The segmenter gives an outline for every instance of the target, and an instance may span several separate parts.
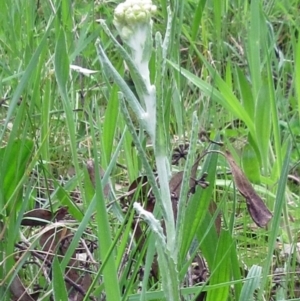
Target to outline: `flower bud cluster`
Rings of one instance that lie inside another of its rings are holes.
[[[116,8],[114,12],[114,24],[118,29],[122,37],[126,39],[134,32],[137,26],[146,24],[150,22],[152,14],[156,12],[157,8],[155,5],[153,5],[151,0],[127,0],[124,2],[119,4]]]

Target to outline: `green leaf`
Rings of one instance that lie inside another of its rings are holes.
[[[207,231],[211,231],[215,234],[208,235],[208,239],[215,237],[217,240],[216,229],[209,230],[207,226],[210,221],[206,219],[206,212],[208,212],[208,209],[214,187],[215,179],[215,175],[218,158],[218,156],[215,152],[207,156],[204,161],[202,165],[202,170],[208,174],[207,178],[206,180],[211,184],[205,189],[200,188],[202,187],[197,188],[195,195],[189,200],[185,218],[184,223],[183,236],[180,253],[180,262],[184,262],[188,251],[194,238],[197,235],[199,243],[208,233]],[[212,252],[208,250],[208,254],[212,254]],[[215,145],[211,147],[214,149]],[[204,242],[203,246],[206,244]],[[208,244],[208,249],[210,246]]]
[[[162,69],[164,60],[163,56],[162,37],[158,32],[156,35],[156,49],[155,76],[156,98],[157,99],[156,106],[156,114],[157,118],[156,127],[156,139],[155,144],[156,150],[156,154],[160,154],[165,155],[167,154],[166,131],[164,116],[164,112],[165,102],[164,98],[162,97],[163,93],[162,79],[163,73]]]
[[[270,234],[268,237],[268,252],[267,257],[265,261],[263,272],[262,282],[258,297],[261,298],[263,294],[264,289],[268,279],[268,275],[273,259],[273,252],[277,237],[279,232],[279,228],[282,222],[282,217],[281,219],[282,213],[284,218],[284,223],[283,227],[289,231],[290,226],[289,225],[289,219],[286,198],[287,179],[289,171],[290,165],[291,148],[291,143],[288,139],[287,144],[287,149],[284,162],[283,161],[282,169],[280,177],[277,188],[276,198],[274,206],[272,222],[270,229]],[[291,236],[291,233],[288,234]]]
[[[117,85],[113,85],[110,95],[105,113],[105,117],[103,127],[103,135],[102,133],[103,139],[103,144],[105,152],[105,158],[106,162],[109,162],[111,157],[112,150],[115,137],[116,127],[117,129],[117,123],[119,115],[119,101],[117,93],[118,93]]]
[[[251,119],[254,120],[255,110],[255,103],[253,99],[251,88],[250,84],[241,68],[237,67],[236,70],[236,78],[239,89],[238,89],[241,95],[241,99],[244,107],[245,109],[248,113]]]
[[[231,273],[231,249],[233,246],[233,241],[229,231],[222,229],[217,245],[215,254],[214,265],[211,271],[210,281],[210,285],[225,283],[230,281]],[[228,286],[224,286],[215,289],[208,292],[206,300],[209,301],[222,301],[227,300],[229,293],[230,283]]]
[[[260,182],[260,169],[259,160],[256,155],[256,153],[250,144],[248,144],[244,147],[242,155],[242,163],[243,169],[247,177],[250,181],[251,182],[255,184],[259,184]]]
[[[251,75],[253,96],[256,98],[257,97],[261,82],[261,71],[262,65],[261,61],[262,29],[263,22],[262,21],[260,9],[261,7],[260,1],[252,1],[251,4],[250,23],[248,27],[248,31],[247,48],[247,57]]]
[[[97,212],[96,217],[97,229],[99,245],[99,251],[102,262],[104,284],[105,288],[106,298],[108,301],[117,300],[121,300],[121,296],[116,263],[115,260],[115,246],[112,240],[112,236],[108,217],[106,200],[104,196],[103,188],[108,182],[109,176],[115,164],[124,138],[124,132],[115,151],[115,152],[111,159],[106,171],[101,181],[100,169],[95,167],[95,195],[91,203],[92,206],[96,199],[95,207]],[[95,131],[92,127],[91,132],[94,145],[96,144]],[[94,158],[95,166],[99,166],[97,156],[97,152],[95,149]]]
[[[23,187],[19,184],[25,173],[28,162],[33,150],[33,141],[26,139],[22,140],[21,139],[10,142],[7,146],[0,149],[0,159],[1,173],[0,177],[1,185],[1,192],[2,208],[10,201],[11,197],[17,193]]]
[[[146,129],[148,128],[143,118],[144,110],[140,104],[137,98],[132,91],[123,78],[118,72],[111,62],[108,58],[102,46],[100,41],[98,40],[96,44],[99,59],[106,77],[112,76],[115,82],[126,98],[127,101],[134,112],[141,125]],[[125,50],[121,48],[119,48],[120,53],[123,57],[125,54],[128,59],[127,64],[129,61],[132,68],[130,73],[134,81],[135,77],[136,77],[137,82],[135,82],[135,86],[137,89],[138,94],[139,92],[138,88],[141,88],[143,93],[145,93],[146,89],[145,85],[134,64]]]
[[[26,86],[32,77],[32,75],[36,69],[36,66],[42,52],[46,46],[47,44],[47,38],[49,34],[52,25],[53,19],[52,15],[47,25],[47,28],[43,37],[42,38],[40,43],[36,50],[32,56],[25,70],[19,83],[15,89],[14,93],[9,106],[6,116],[5,122],[0,133],[0,139],[2,142],[5,131],[5,130],[9,122],[10,122],[14,112],[18,105],[18,103],[23,92]]]
[[[58,85],[61,92],[64,96],[66,99],[66,87],[67,81],[69,77],[69,58],[68,56],[66,43],[65,34],[63,30],[60,30],[57,40],[56,46],[55,49],[55,59],[54,63],[55,69],[55,73]]]
[[[255,112],[255,118],[256,138],[257,144],[260,151],[261,156],[264,169],[267,170],[269,157],[269,148],[270,142],[271,126],[272,122],[271,120],[270,99],[268,83],[265,77],[261,82],[261,86],[256,103]]]
[[[52,285],[53,291],[54,301],[64,301],[68,300],[68,296],[66,288],[62,269],[58,260],[57,256],[55,256],[53,262],[52,268],[53,276]]]
[[[294,67],[295,73],[295,81],[297,84],[295,85],[295,89],[297,94],[298,110],[298,118],[300,118],[300,81],[300,40],[298,40],[295,46],[294,54],[295,60],[295,69]]]
[[[205,0],[199,0],[198,3],[197,8],[196,8],[193,20],[191,34],[192,41],[195,41],[198,34],[199,30],[200,29],[199,24],[201,24],[202,17],[205,6],[207,1]]]
[[[192,118],[192,129],[191,136],[187,158],[181,183],[180,194],[178,202],[177,218],[176,231],[176,246],[178,251],[176,251],[176,256],[178,256],[178,252],[182,247],[182,242],[185,230],[187,230],[185,226],[186,210],[190,186],[190,177],[196,177],[192,173],[193,166],[195,163],[195,158],[197,143],[198,134],[199,128],[199,123],[195,111]]]
[[[169,251],[166,241],[166,237],[164,236],[163,229],[161,226],[160,221],[156,219],[152,213],[145,210],[139,203],[135,203],[134,206],[135,209],[141,217],[149,226],[152,232],[155,237],[155,243],[158,255],[157,258],[160,270],[160,274],[162,278],[162,284],[163,290],[167,300],[178,301],[180,300],[179,291],[179,284],[177,266],[174,260],[174,254]]]
[[[235,299],[238,300],[240,295],[241,295],[242,285],[242,283],[238,281],[242,279],[241,270],[239,261],[240,259],[238,253],[237,243],[233,241],[233,245],[231,251],[231,264],[232,278],[236,281],[234,285],[235,292],[234,290]]]
[[[170,61],[168,62],[171,66],[177,70],[193,84],[197,87],[200,88],[202,93],[207,97],[211,98],[216,101],[235,116],[240,119],[244,121],[248,128],[251,134],[254,135],[255,131],[254,124],[248,113],[234,94],[226,82],[210,67],[206,64],[213,77],[215,81],[215,86],[213,86],[198,77],[187,70],[177,65]],[[203,56],[198,53],[201,57]],[[206,62],[204,59],[204,63]]]
[[[178,274],[177,267],[174,261],[172,254],[170,254],[168,250],[164,248],[157,241],[156,246],[157,244],[158,259],[162,281],[162,287],[167,301],[168,300],[177,301],[181,300],[179,293],[179,287]]]
[[[261,266],[253,265],[250,269],[245,282],[243,286],[239,300],[240,301],[249,301],[254,300],[254,296],[253,295],[255,291],[255,290],[259,289],[260,285],[260,281],[262,270]]]

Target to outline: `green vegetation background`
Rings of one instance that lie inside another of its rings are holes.
[[[150,270],[157,245],[151,231],[146,229],[145,247],[138,251],[131,237],[131,226],[135,213],[133,209],[124,212],[116,200],[127,191],[129,184],[144,172],[143,163],[120,109],[119,88],[101,66],[95,44],[98,39],[115,68],[135,92],[129,73],[114,44],[97,20],[104,19],[111,32],[118,37],[112,22],[114,9],[119,1],[11,1],[3,0],[0,12],[0,216],[0,293],[2,300],[11,300],[9,288],[17,274],[31,293],[36,282],[44,289],[38,300],[49,300],[52,291],[55,300],[65,300],[68,291],[62,289],[64,271],[82,235],[89,236],[100,244],[94,256],[96,263],[92,272],[93,283],[83,300],[106,293],[107,300],[170,300],[163,291],[164,281],[148,282]],[[300,44],[299,40],[300,2],[296,0],[250,1],[239,0],[217,1],[209,0],[165,1],[153,1],[159,12],[154,16],[153,33],[158,32],[164,37],[166,33],[169,3],[173,14],[166,76],[161,79],[164,116],[170,160],[173,148],[191,139],[194,116],[197,116],[199,132],[203,130],[210,139],[220,139],[233,156],[273,214],[272,220],[266,228],[260,229],[253,224],[244,201],[236,192],[225,160],[212,155],[202,162],[202,171],[208,171],[210,188],[196,194],[188,205],[185,219],[181,220],[185,235],[180,250],[179,262],[173,266],[180,295],[187,300],[194,300],[200,292],[207,292],[205,300],[299,300],[299,281],[297,277],[299,255],[296,249],[299,231],[299,194],[300,76]],[[23,265],[30,258],[30,249],[38,248],[39,232],[20,225],[24,213],[35,208],[38,200],[46,208],[53,212],[65,205],[73,222],[65,226],[75,235],[63,259],[53,260],[53,280],[48,282],[42,277],[42,267],[24,269]],[[187,258],[196,245],[208,263],[210,276],[209,281],[201,286],[185,287],[185,276],[191,263]],[[86,168],[86,161],[91,158],[106,171],[102,181],[97,167],[95,189]],[[155,165],[151,149],[144,134],[138,133],[138,138],[151,166]],[[115,188],[115,194],[107,201],[103,190],[109,178]],[[214,222],[218,213],[222,213],[222,234],[217,236]],[[16,247],[16,243],[26,240],[31,247],[22,253]],[[153,83],[157,68],[154,54],[149,66]],[[217,203],[215,214],[209,214],[207,209],[210,199]],[[144,281],[137,278],[140,265],[144,266]],[[279,268],[282,273],[279,283],[275,281],[275,273]],[[135,130],[139,128],[138,120],[130,113]],[[198,146],[202,151],[208,147],[207,140]],[[184,164],[173,168],[173,172],[184,169]],[[124,265],[124,254],[131,267]]]

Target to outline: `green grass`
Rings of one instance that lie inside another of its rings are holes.
[[[231,0],[227,1],[191,0],[154,1],[158,9],[153,19],[153,47],[149,64],[151,83],[156,85],[157,107],[156,139],[152,142],[148,123],[139,116],[144,108],[142,97],[146,88],[113,24],[113,12],[119,1],[28,1],[4,0],[0,14],[0,218],[0,293],[3,300],[29,300],[62,300],[80,295],[79,300],[133,300],[200,300],[199,294],[205,295],[205,300],[296,300],[300,297],[297,277],[300,254],[294,249],[299,237],[299,156],[300,96],[299,92],[300,44],[298,40],[300,20],[297,0],[251,1]],[[274,216],[266,228],[258,228],[251,219],[244,198],[239,194],[225,159],[216,152],[229,150]],[[209,153],[200,161],[196,178],[207,172],[208,188],[196,188],[195,194],[187,196],[191,171],[197,154]],[[182,191],[178,190],[178,213],[173,216],[172,199],[168,182],[177,171],[184,171]],[[188,157],[168,172],[168,164],[172,158],[173,149],[186,142],[190,143]],[[191,280],[196,254],[204,259],[208,274],[199,285]],[[153,190],[150,196],[141,185],[127,197],[130,184],[141,175],[145,175]],[[34,218],[40,220],[49,214],[49,224],[42,226],[24,226],[24,214],[33,209]],[[94,180],[86,168],[89,158],[104,169],[104,175],[96,167]],[[145,210],[153,212],[153,217],[142,210],[140,216],[134,207],[144,199],[149,200]],[[68,214],[57,222],[53,216],[60,207],[68,207]],[[74,258],[79,254],[89,256],[80,263]],[[38,297],[29,296],[38,286],[41,292]],[[88,69],[91,73],[80,72],[73,65]],[[224,146],[209,143],[209,139],[223,142]],[[199,131],[206,133],[206,139],[199,141]],[[42,241],[47,241],[53,246],[43,247]],[[294,251],[283,255],[287,247]],[[214,210],[209,209],[213,201],[216,205]],[[276,273],[284,271],[280,278]],[[107,27],[98,20],[103,19]],[[221,227],[217,224],[221,216]]]

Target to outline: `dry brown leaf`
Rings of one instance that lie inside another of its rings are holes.
[[[220,235],[222,222],[221,215],[221,213],[219,213],[216,218],[215,220],[215,224],[216,230],[218,235]],[[213,214],[215,213],[217,209],[217,205],[212,199],[209,204],[209,211],[211,215],[215,215]]]
[[[181,171],[172,176],[172,177],[169,183],[170,191],[172,195],[172,204],[174,216],[175,219],[177,216],[177,202],[180,195],[181,186],[184,173],[184,171]],[[201,179],[200,181],[196,180],[197,169],[200,161],[203,157],[203,155],[199,155],[195,161],[195,162],[192,167],[191,172],[189,183],[189,193],[195,193],[196,185],[200,185]]]
[[[83,301],[85,294],[92,281],[90,274],[86,272],[79,273],[80,267],[80,262],[76,258],[76,250],[75,250],[72,257],[69,262],[65,272],[65,281],[66,287],[69,293],[69,300]],[[69,247],[73,237],[69,229],[64,227],[56,229],[51,228],[40,237],[40,243],[44,252],[46,252],[47,260],[51,261],[56,250],[61,257],[65,255]]]
[[[22,301],[35,301],[35,299],[34,299],[27,293],[25,288],[18,275],[16,275],[12,282],[10,286],[10,290],[15,299],[15,300]]]
[[[71,260],[68,265],[69,267],[72,263],[72,267],[68,268],[66,271],[66,275],[73,283],[72,285],[70,282],[66,282],[66,287],[68,291],[68,296],[70,300],[82,301],[86,295],[82,293],[87,291],[92,283],[92,279],[90,273],[82,271],[82,273],[80,273],[80,269],[79,265],[78,260]],[[80,292],[78,289],[76,288],[80,288]]]
[[[94,160],[91,159],[87,161],[86,165],[89,175],[91,182],[95,188],[96,185],[96,181],[95,176],[96,175],[95,170],[95,164]],[[104,188],[103,191],[105,197],[108,197],[110,192],[110,187],[109,183],[107,183]],[[102,168],[103,167],[99,167],[99,171],[101,178],[104,176],[105,172]]]
[[[26,226],[44,226],[48,224],[48,222],[53,221],[51,220],[56,220],[58,221],[63,219],[67,213],[68,211],[67,207],[60,207],[53,215],[50,210],[42,209],[41,208],[32,210],[25,213],[21,222],[21,225]]]
[[[245,197],[248,210],[254,222],[260,227],[265,227],[272,217],[272,214],[258,195],[247,178],[246,177],[243,172],[236,163],[233,158],[230,152],[226,150],[225,156],[230,167],[234,180],[236,186],[241,194],[241,195]]]
[[[148,181],[148,180],[147,176],[143,175],[145,176],[140,176],[138,177],[129,185],[127,194],[124,196],[130,199],[134,196],[140,201],[138,202],[143,202],[143,203],[148,200],[149,200],[150,193],[151,191],[151,187]],[[123,201],[124,204],[124,198],[122,198],[121,201]],[[152,210],[150,209],[148,210],[147,208],[147,210],[152,212]]]
[[[181,172],[176,173],[171,179],[169,183],[170,190],[173,195],[178,198],[180,193],[181,185],[184,172],[183,171],[179,171]],[[190,189],[197,185],[196,181],[195,181],[197,170],[199,163],[203,156],[198,156],[193,166],[192,165],[190,180]]]
[[[40,244],[42,247],[43,251],[44,251],[50,254],[53,254],[57,248],[61,243],[61,241],[69,235],[70,235],[70,230],[65,227],[55,228],[51,227],[50,229],[41,235],[40,240]]]

